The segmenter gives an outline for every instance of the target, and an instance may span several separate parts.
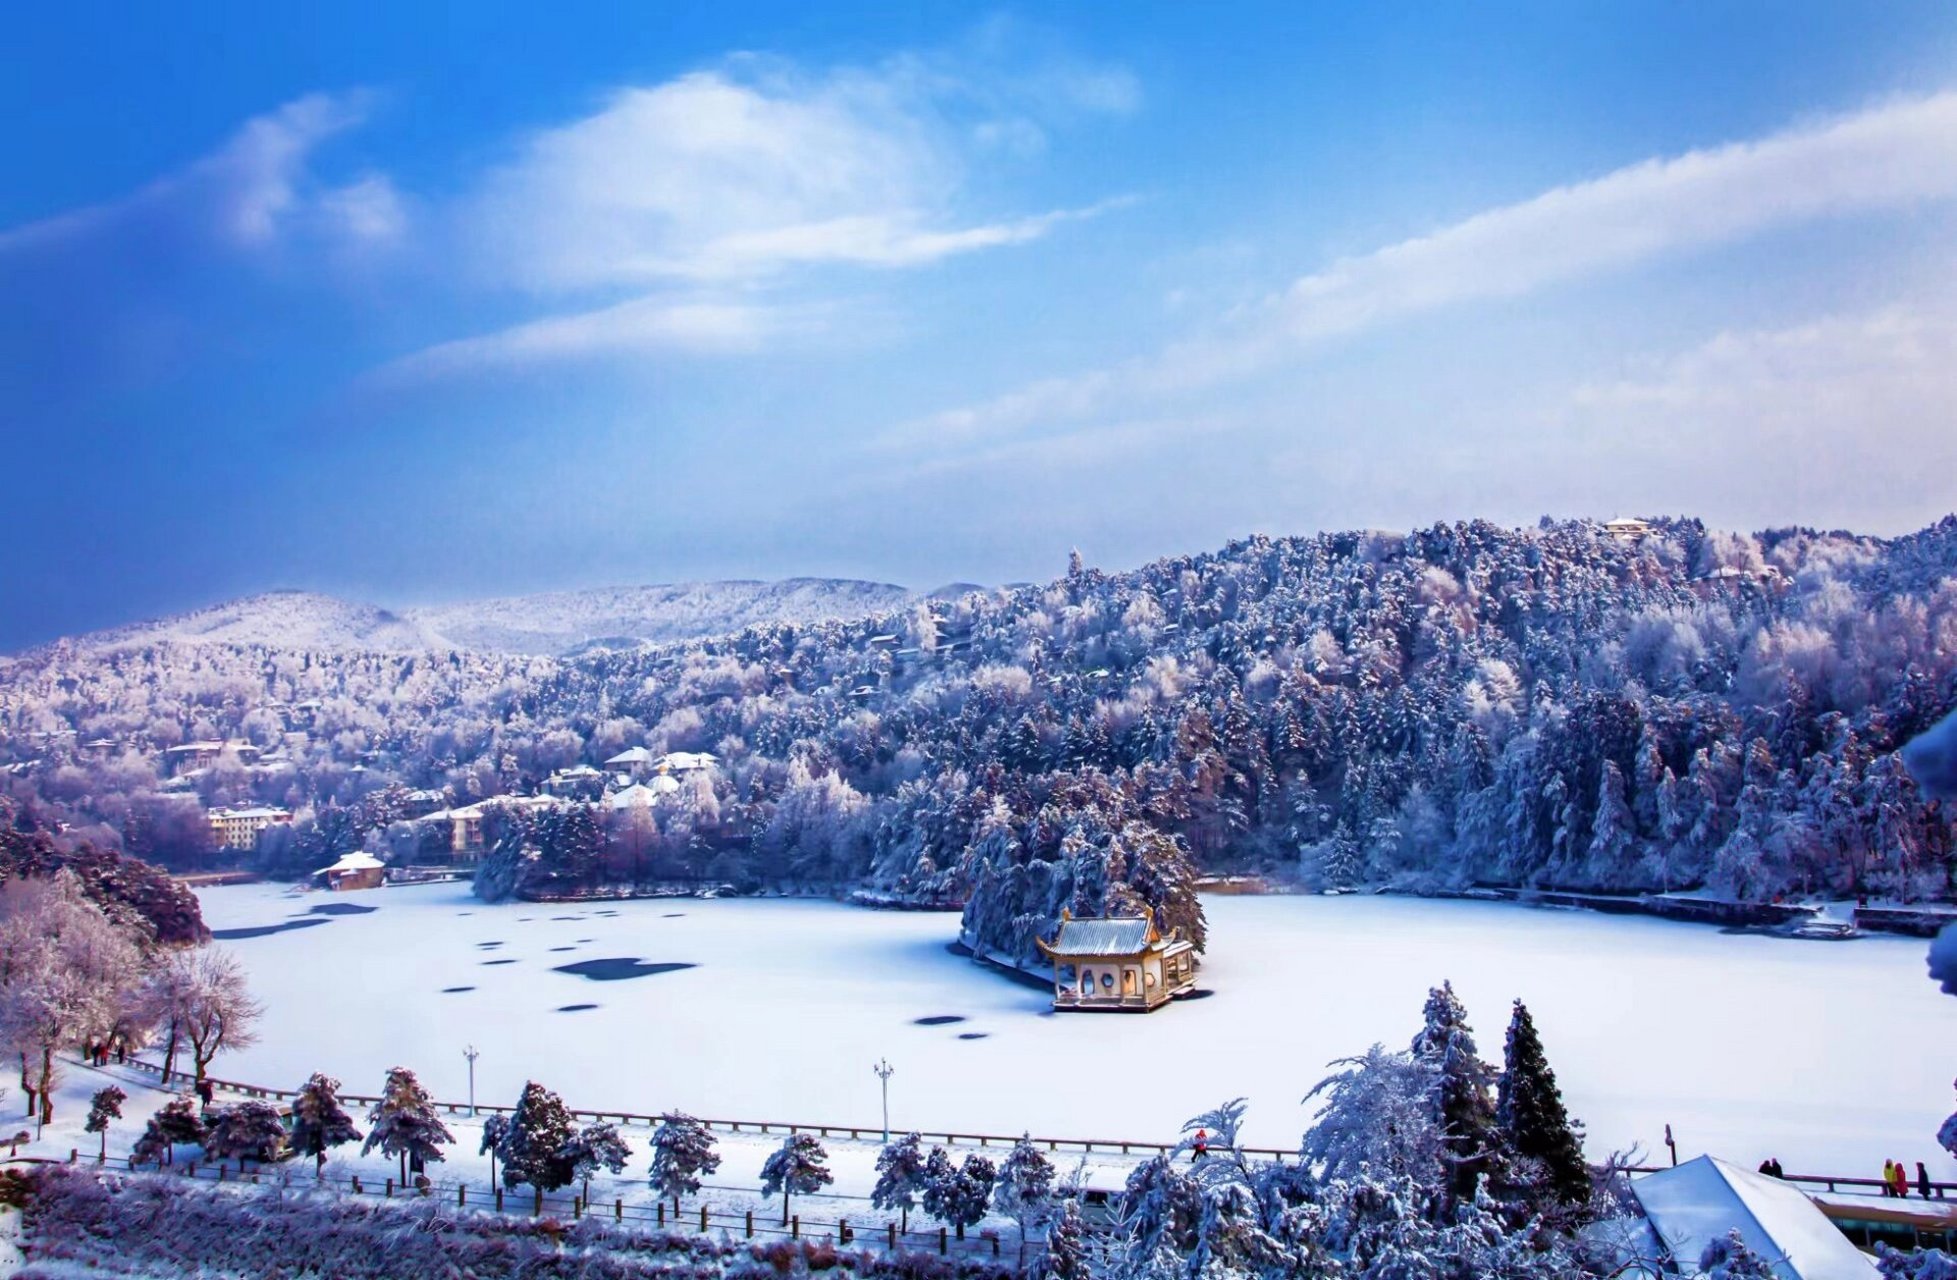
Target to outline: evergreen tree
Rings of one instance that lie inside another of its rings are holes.
[[[827,1152],[812,1135],[794,1133],[763,1164],[761,1187],[764,1197],[780,1193],[784,1199],[782,1226],[789,1226],[792,1195],[812,1193],[833,1182],[833,1176],[826,1166]]]
[[[174,1146],[181,1144],[202,1144],[206,1136],[206,1129],[194,1099],[187,1095],[178,1095],[152,1114],[132,1153],[132,1162],[154,1162],[160,1166],[174,1163]]]
[[[1708,1242],[1699,1260],[1699,1275],[1705,1280],[1776,1280],[1777,1271],[1770,1261],[1746,1244],[1738,1227]]]
[[[121,1118],[122,1114],[121,1106],[128,1096],[118,1087],[112,1085],[104,1088],[93,1095],[90,1109],[85,1125],[85,1131],[100,1134],[100,1159],[106,1159],[106,1134],[110,1121]]]
[[[918,1195],[926,1185],[926,1169],[919,1133],[912,1132],[884,1146],[878,1156],[876,1164],[878,1178],[870,1195],[873,1206],[886,1212],[894,1210],[900,1212],[900,1231],[908,1231],[908,1214],[917,1202]]]
[[[1087,1250],[1084,1226],[1074,1199],[1068,1198],[1062,1201],[1047,1237],[1047,1247],[1041,1272],[1042,1280],[1090,1280],[1092,1270]]]
[[[218,1112],[208,1130],[204,1145],[207,1154],[220,1162],[228,1158],[237,1158],[241,1173],[248,1159],[268,1164],[278,1160],[285,1151],[287,1135],[282,1118],[276,1108],[262,1101],[246,1100]]]
[[[446,1159],[439,1147],[454,1142],[453,1136],[439,1118],[432,1098],[409,1069],[396,1067],[388,1071],[381,1098],[369,1116],[370,1130],[362,1148],[363,1156],[378,1147],[384,1154],[395,1154],[400,1162],[400,1180],[407,1186],[409,1160],[420,1163],[439,1162]]]
[[[955,1181],[957,1169],[944,1147],[934,1146],[928,1154],[922,1176],[923,1183],[919,1203],[926,1214],[941,1221],[946,1220],[945,1199]]]
[[[1023,1267],[1028,1227],[1043,1224],[1054,1210],[1055,1166],[1031,1141],[1024,1133],[1000,1168],[993,1192],[994,1206],[1000,1213],[1016,1222],[1020,1232],[1020,1263]]]
[[[340,1081],[316,1072],[303,1085],[293,1103],[292,1116],[291,1147],[295,1153],[314,1156],[316,1163],[316,1173],[322,1172],[328,1149],[348,1142],[360,1140],[362,1136],[337,1096]]]
[[[572,1182],[573,1172],[566,1154],[575,1134],[570,1114],[559,1095],[533,1081],[527,1082],[497,1150],[503,1165],[502,1176],[506,1186],[529,1184],[542,1193],[554,1190]]]
[[[955,1228],[959,1239],[964,1239],[967,1228],[982,1221],[990,1205],[997,1172],[991,1161],[977,1154],[970,1154],[961,1164],[940,1197],[942,1219]]]
[[[601,1167],[615,1174],[621,1173],[630,1158],[630,1148],[613,1123],[600,1121],[583,1127],[573,1134],[560,1153],[560,1157],[566,1162],[573,1177],[582,1183],[581,1197],[589,1204],[589,1180]]]
[[[662,1114],[654,1133],[650,1182],[660,1196],[671,1196],[677,1215],[682,1195],[698,1193],[704,1176],[717,1172],[721,1162],[712,1133],[701,1121],[681,1111]]]
[[[1424,1011],[1424,1027],[1411,1044],[1413,1056],[1436,1072],[1428,1098],[1432,1118],[1442,1137],[1444,1169],[1442,1207],[1445,1213],[1452,1205],[1472,1199],[1478,1180],[1489,1171],[1499,1142],[1492,1089],[1496,1072],[1480,1059],[1464,1008],[1452,990],[1451,982],[1444,982],[1443,987],[1431,990]]]
[[[491,1183],[495,1184],[497,1173],[498,1151],[509,1129],[509,1117],[499,1112],[491,1115],[484,1120],[478,1154],[486,1154],[490,1157],[491,1167]]]
[[[1498,1084],[1496,1118],[1511,1152],[1539,1167],[1544,1198],[1570,1207],[1585,1204],[1590,1199],[1591,1183],[1583,1156],[1578,1127],[1569,1119],[1552,1069],[1548,1063],[1527,1006],[1517,999],[1505,1041],[1505,1065]]]

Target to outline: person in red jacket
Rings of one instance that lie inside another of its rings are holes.
[[[1208,1142],[1206,1130],[1199,1128],[1194,1137],[1192,1144],[1192,1164],[1206,1157]]]

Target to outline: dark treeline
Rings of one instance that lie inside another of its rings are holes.
[[[277,855],[294,872],[358,843],[400,856],[423,846],[386,797],[433,787],[458,804],[524,789],[551,771],[634,747],[714,752],[721,762],[651,809],[592,815],[599,839],[518,831],[511,850],[560,848],[523,872],[566,890],[670,877],[842,889],[919,902],[968,902],[968,926],[985,943],[1022,956],[1061,908],[1152,905],[1171,923],[1201,928],[1190,885],[1197,871],[1264,871],[1323,886],[1390,884],[1417,890],[1484,884],[1628,891],[1702,889],[1754,900],[1789,894],[1951,897],[1951,824],[1900,768],[1895,749],[1957,702],[1957,518],[1898,540],[1790,529],[1745,537],[1669,520],[1634,542],[1575,521],[1516,531],[1478,522],[1400,533],[1255,539],[1113,575],[1080,566],[1049,585],[929,603],[861,622],[763,626],[708,641],[559,660],[460,653],[393,655],[165,644],[94,656],[57,647],[0,667],[0,730],[19,792],[78,830],[157,841],[155,751],[182,739],[233,736],[284,747],[289,766],[273,772],[221,761],[195,783],[206,803],[260,799],[302,811]],[[302,736],[271,706],[319,702]],[[62,741],[116,741],[89,760]]]

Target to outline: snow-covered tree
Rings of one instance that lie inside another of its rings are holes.
[[[509,1129],[509,1117],[499,1112],[489,1115],[483,1122],[478,1154],[486,1154],[490,1157],[491,1169],[491,1182],[495,1184],[497,1172],[498,1151]]]
[[[1341,1070],[1317,1083],[1304,1101],[1324,1098],[1322,1109],[1302,1139],[1301,1154],[1327,1180],[1349,1181],[1365,1176],[1368,1169],[1408,1178],[1431,1190],[1438,1185],[1443,1150],[1442,1137],[1431,1103],[1438,1073],[1434,1065],[1407,1052],[1393,1053],[1376,1044],[1364,1055],[1331,1063]]]
[[[151,1115],[132,1152],[132,1162],[165,1165],[173,1163],[175,1146],[182,1144],[203,1144],[207,1132],[195,1100],[187,1095],[177,1095]]]
[[[1053,1213],[1056,1171],[1052,1162],[1030,1139],[1029,1135],[1023,1134],[999,1169],[992,1195],[994,1208],[1017,1224],[1020,1232],[1020,1261],[1023,1266],[1028,1229],[1045,1223]],[[912,1150],[915,1155],[917,1135],[912,1134]]]
[[[84,893],[79,877],[63,869],[47,880],[13,880],[0,885],[0,1041],[37,1064],[32,1078],[37,1122],[43,1125],[53,1118],[53,1088],[56,1080],[55,1051],[79,1043],[107,1038],[128,1008],[140,971],[141,957],[133,944]]]
[[[956,1180],[957,1168],[947,1151],[942,1146],[933,1146],[927,1156],[922,1175],[922,1188],[919,1198],[920,1206],[929,1217],[947,1221],[945,1199]]]
[[[106,1135],[111,1121],[122,1117],[121,1107],[127,1098],[125,1091],[112,1085],[99,1090],[92,1096],[90,1109],[83,1131],[100,1135],[99,1158],[106,1159]]]
[[[1591,1181],[1583,1155],[1579,1127],[1570,1120],[1529,1011],[1519,998],[1514,1004],[1505,1044],[1505,1065],[1498,1082],[1496,1116],[1509,1152],[1531,1165],[1531,1180],[1540,1183],[1536,1198],[1569,1206],[1583,1205],[1590,1199]]]
[[[698,1119],[685,1113],[675,1111],[662,1114],[653,1135],[650,1181],[657,1194],[673,1199],[675,1214],[679,1211],[681,1196],[697,1194],[704,1178],[720,1169],[721,1157],[715,1150],[715,1139],[710,1129]]]
[[[990,1205],[997,1172],[990,1160],[976,1153],[967,1155],[938,1196],[940,1219],[955,1228],[958,1238],[963,1239],[967,1228],[983,1220]]]
[[[282,1118],[276,1108],[262,1101],[246,1100],[213,1113],[204,1145],[207,1155],[219,1161],[237,1158],[241,1172],[247,1160],[270,1163],[280,1159],[286,1148],[287,1134]]]
[[[574,1179],[567,1153],[575,1133],[573,1121],[560,1096],[533,1080],[525,1085],[497,1149],[503,1165],[502,1176],[506,1186],[531,1185],[541,1192],[556,1190]]]
[[[1775,1260],[1762,1255],[1746,1244],[1739,1230],[1734,1228],[1721,1237],[1716,1237],[1708,1242],[1698,1262],[1700,1276],[1705,1280],[1772,1280],[1776,1277]]]
[[[1040,1270],[1041,1280],[1089,1280],[1093,1273],[1086,1241],[1086,1231],[1074,1199],[1070,1197],[1061,1202],[1047,1235],[1047,1246]]]
[[[330,1149],[348,1142],[361,1140],[362,1136],[338,1097],[339,1081],[320,1073],[313,1073],[293,1100],[292,1112],[291,1147],[295,1154],[312,1156],[316,1162],[316,1173],[321,1172]]]
[[[761,1189],[764,1196],[783,1195],[783,1226],[789,1225],[791,1200],[795,1194],[810,1194],[833,1182],[833,1175],[826,1166],[827,1152],[811,1134],[792,1134],[763,1163]]]
[[[878,1176],[871,1193],[873,1207],[885,1211],[900,1212],[900,1230],[908,1231],[908,1215],[926,1186],[926,1169],[919,1133],[912,1132],[889,1143],[880,1150],[876,1164]]]
[[[1441,988],[1431,989],[1424,1012],[1424,1026],[1411,1045],[1414,1058],[1433,1067],[1434,1077],[1429,1097],[1433,1120],[1441,1135],[1447,1167],[1443,1188],[1454,1203],[1472,1196],[1477,1183],[1490,1170],[1499,1150],[1500,1139],[1495,1122],[1494,1070],[1480,1058],[1465,1010],[1447,981]]]
[[[572,1177],[580,1182],[582,1198],[589,1203],[589,1179],[601,1168],[615,1174],[621,1173],[630,1159],[630,1148],[613,1123],[600,1121],[579,1128],[566,1143],[560,1154],[568,1166]]]
[[[400,1176],[403,1186],[407,1184],[409,1163],[425,1164],[446,1160],[441,1147],[454,1142],[453,1136],[439,1117],[434,1100],[412,1071],[402,1066],[388,1070],[381,1098],[369,1115],[370,1129],[362,1147],[363,1156],[377,1148],[385,1154],[395,1154],[400,1162]]]
[[[195,1078],[202,1081],[212,1060],[221,1052],[247,1048],[257,1043],[256,1027],[264,1008],[249,992],[245,967],[231,951],[209,944],[200,948],[165,953],[159,958],[145,988],[144,1006],[167,1038],[166,1067],[179,1043],[190,1048]]]

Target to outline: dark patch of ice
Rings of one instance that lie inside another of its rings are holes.
[[[587,944],[596,940],[589,938],[581,938],[574,941],[580,944]]]
[[[554,947],[549,949],[552,953],[563,952],[568,952],[576,949],[575,945]]]
[[[989,1033],[975,1032],[967,1032],[959,1034],[957,1038],[963,1041],[968,1041],[979,1040],[987,1038]]]
[[[959,1023],[967,1019],[961,1015],[935,1015],[914,1019],[914,1024],[922,1026],[938,1026]]]
[[[507,965],[517,963],[516,959],[510,958],[488,960],[481,963],[486,966],[492,966]]]
[[[593,1010],[599,1008],[598,1004],[588,1003],[577,1003],[558,1007],[556,1012],[575,1012]]]
[[[442,989],[442,993],[446,994],[463,993],[472,991],[476,989],[474,986],[462,985],[464,986],[454,986]]]
[[[530,922],[535,918],[529,917],[517,917],[518,922]]]
[[[242,927],[212,931],[212,939],[220,941],[234,941],[262,937],[329,923],[329,919],[324,917],[306,916],[267,926]]]
[[[311,906],[308,910],[310,914],[322,916],[357,915],[375,912],[378,908],[374,906],[351,903],[328,903]]]
[[[598,981],[616,981],[655,975],[697,967],[691,962],[676,962],[654,963],[631,957],[615,957],[592,959],[555,967],[554,971],[571,974]]]
[[[476,944],[478,948],[488,950],[499,948],[506,944],[500,941],[489,941]]]
[[[581,921],[586,917],[579,915],[575,916],[556,916],[549,918],[554,922],[576,922]]]
[[[681,912],[677,913],[666,913],[661,917],[668,919],[685,917],[684,916],[688,913]]]

